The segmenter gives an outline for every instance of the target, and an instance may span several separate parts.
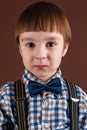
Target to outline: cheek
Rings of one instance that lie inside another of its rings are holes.
[[[60,65],[62,57],[62,52],[59,52],[55,53],[53,56],[52,54],[51,61],[52,66],[58,67]]]
[[[53,52],[51,55],[54,62],[59,61],[60,61],[60,60],[62,57],[62,51],[58,50],[56,50],[54,54]]]
[[[53,64],[56,66],[60,64],[62,58],[60,57],[56,57],[54,60]]]
[[[23,61],[28,61],[30,58],[31,57],[29,53],[26,49],[22,49],[21,54]]]
[[[20,56],[22,56],[22,60],[25,67],[30,65],[31,61],[30,63],[30,57],[26,54],[25,53]]]

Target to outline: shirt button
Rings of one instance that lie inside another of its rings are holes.
[[[49,105],[49,104],[46,100],[45,102],[45,106],[48,107]]]
[[[51,124],[47,123],[45,125],[44,123],[44,128],[47,129],[51,126],[49,125]]]

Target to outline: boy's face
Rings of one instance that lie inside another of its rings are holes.
[[[20,53],[22,57],[25,68],[31,72],[33,74],[43,81],[47,81],[49,78],[55,74],[60,65],[62,57],[66,54],[68,48],[68,44],[64,43],[63,35],[59,33],[53,32],[44,32],[40,31],[38,32],[25,32],[20,34],[19,39],[20,42],[19,47]]]

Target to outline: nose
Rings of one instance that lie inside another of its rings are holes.
[[[41,60],[46,58],[47,56],[47,52],[45,48],[43,47],[39,47],[36,52],[35,58]]]

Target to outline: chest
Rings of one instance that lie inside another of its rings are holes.
[[[34,127],[34,128],[38,129],[39,127],[39,130],[42,128],[46,129],[47,127],[49,130],[59,128],[63,128],[67,126],[65,125],[70,123],[69,118],[69,112],[68,99],[63,96],[64,95],[60,96],[57,96],[57,97],[52,94],[49,94],[42,97],[42,98],[39,96],[28,99],[27,98],[28,109],[27,107],[28,112],[27,117],[28,123],[28,127],[32,129],[33,130],[33,125]],[[67,127],[69,127],[68,125]],[[35,124],[37,125],[34,125]]]

